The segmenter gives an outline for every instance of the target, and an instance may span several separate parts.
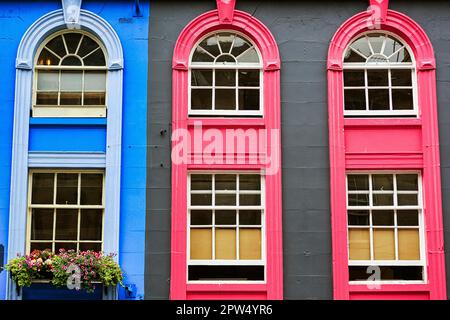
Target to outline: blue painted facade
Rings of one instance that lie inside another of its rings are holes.
[[[141,16],[136,16],[134,1],[129,0],[117,1],[87,1],[82,1],[81,8],[99,16],[110,24],[119,37],[124,56],[123,81],[122,124],[120,203],[119,260],[124,274],[124,283],[135,289],[136,299],[142,299],[144,294],[146,181],[147,76],[148,44],[148,26],[149,8],[148,1],[140,1]],[[0,245],[4,246],[4,261],[7,262],[9,222],[11,171],[17,49],[22,37],[30,26],[43,15],[61,8],[61,0],[50,1],[0,1],[0,56],[2,63],[2,77],[0,93],[0,199]],[[28,152],[64,152],[103,153],[107,152],[107,118],[30,118]],[[7,294],[6,271],[0,273],[0,300],[5,299]],[[119,289],[118,299],[128,299],[124,289]],[[28,289],[26,297],[33,298],[33,292]]]

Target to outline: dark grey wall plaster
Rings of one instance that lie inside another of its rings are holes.
[[[255,1],[237,0],[237,9],[251,13],[268,27],[277,41],[282,59],[281,82],[283,208],[284,248],[284,298],[289,299],[332,299],[331,243],[327,107],[326,61],[329,42],[339,26],[351,16],[367,8],[369,1],[361,0],[321,1]],[[167,299],[169,295],[170,261],[170,200],[171,194],[170,171],[171,74],[171,60],[175,43],[180,32],[192,19],[208,10],[215,9],[215,0],[178,1],[159,0],[150,2],[148,137],[148,159],[146,269],[145,287],[146,299]],[[446,240],[450,242],[450,144],[445,137],[450,134],[450,112],[448,108],[450,101],[450,4],[446,1],[416,1],[396,0],[391,2],[391,8],[402,12],[410,16],[422,25],[431,39],[436,50],[441,143],[441,155],[444,214]],[[167,134],[160,135],[161,130],[167,130]],[[446,260],[450,264],[450,255]]]

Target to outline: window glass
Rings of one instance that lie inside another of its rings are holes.
[[[390,35],[381,33],[369,33],[361,36],[350,44],[346,51],[344,58],[344,115],[348,117],[392,116],[417,116],[417,111],[415,105],[413,79],[415,71],[413,62],[406,46],[399,40]]]
[[[351,281],[362,281],[368,280],[370,274],[365,273],[368,266],[379,266],[382,270],[381,280],[422,280],[423,272],[425,265],[424,254],[421,250],[421,239],[420,235],[423,230],[421,219],[422,208],[419,199],[419,175],[407,173],[369,173],[365,174],[347,174],[347,210],[349,257],[349,272]]]
[[[216,267],[221,266],[234,269],[240,274],[240,280],[264,280],[264,276],[253,268],[243,268],[254,266],[263,266],[263,205],[261,201],[261,176],[257,174],[244,173],[232,174],[226,173],[204,174],[190,173],[189,178],[191,202],[189,208],[189,262],[189,279],[193,280],[212,279],[214,274],[215,280],[236,280],[236,278],[226,276],[227,272],[220,274],[215,274]],[[235,261],[236,264],[224,266],[223,261]],[[198,199],[207,199],[202,202]]]
[[[191,62],[190,75],[190,115],[239,115],[258,116],[262,115],[261,95],[262,93],[260,80],[262,72],[259,55],[252,43],[239,34],[228,32],[220,32],[204,38],[194,50]]]
[[[29,250],[39,249],[40,250],[49,249],[56,252],[60,249],[87,250],[101,251],[103,239],[103,215],[104,211],[103,192],[103,172],[80,172],[70,171],[64,172],[52,171],[40,172],[36,171],[30,174],[31,184],[31,194],[29,208],[31,214],[29,223],[31,231],[29,241]]]

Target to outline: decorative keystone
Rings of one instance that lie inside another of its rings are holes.
[[[64,19],[66,24],[69,29],[73,29],[79,27],[79,23],[80,11],[82,0],[62,0],[62,4],[64,16]]]
[[[228,24],[232,23],[234,15],[234,11],[236,0],[216,0],[217,4],[217,8],[219,17],[219,21],[222,23],[228,23]]]
[[[372,14],[372,20],[374,25],[378,25],[386,21],[387,13],[389,4],[389,0],[369,0],[370,7],[368,8],[371,10]]]

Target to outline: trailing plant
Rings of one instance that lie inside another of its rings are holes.
[[[95,284],[99,282],[106,286],[114,286],[118,284],[122,285],[123,274],[120,267],[114,259],[114,254],[104,255],[100,252],[90,251],[78,251],[60,249],[59,254],[54,254],[49,250],[34,250],[30,255],[20,256],[9,261],[5,268],[10,274],[13,280],[21,287],[27,287],[31,285],[34,280],[48,279],[56,287],[63,287],[74,288],[78,290],[84,289],[88,292],[93,292],[95,289]]]

